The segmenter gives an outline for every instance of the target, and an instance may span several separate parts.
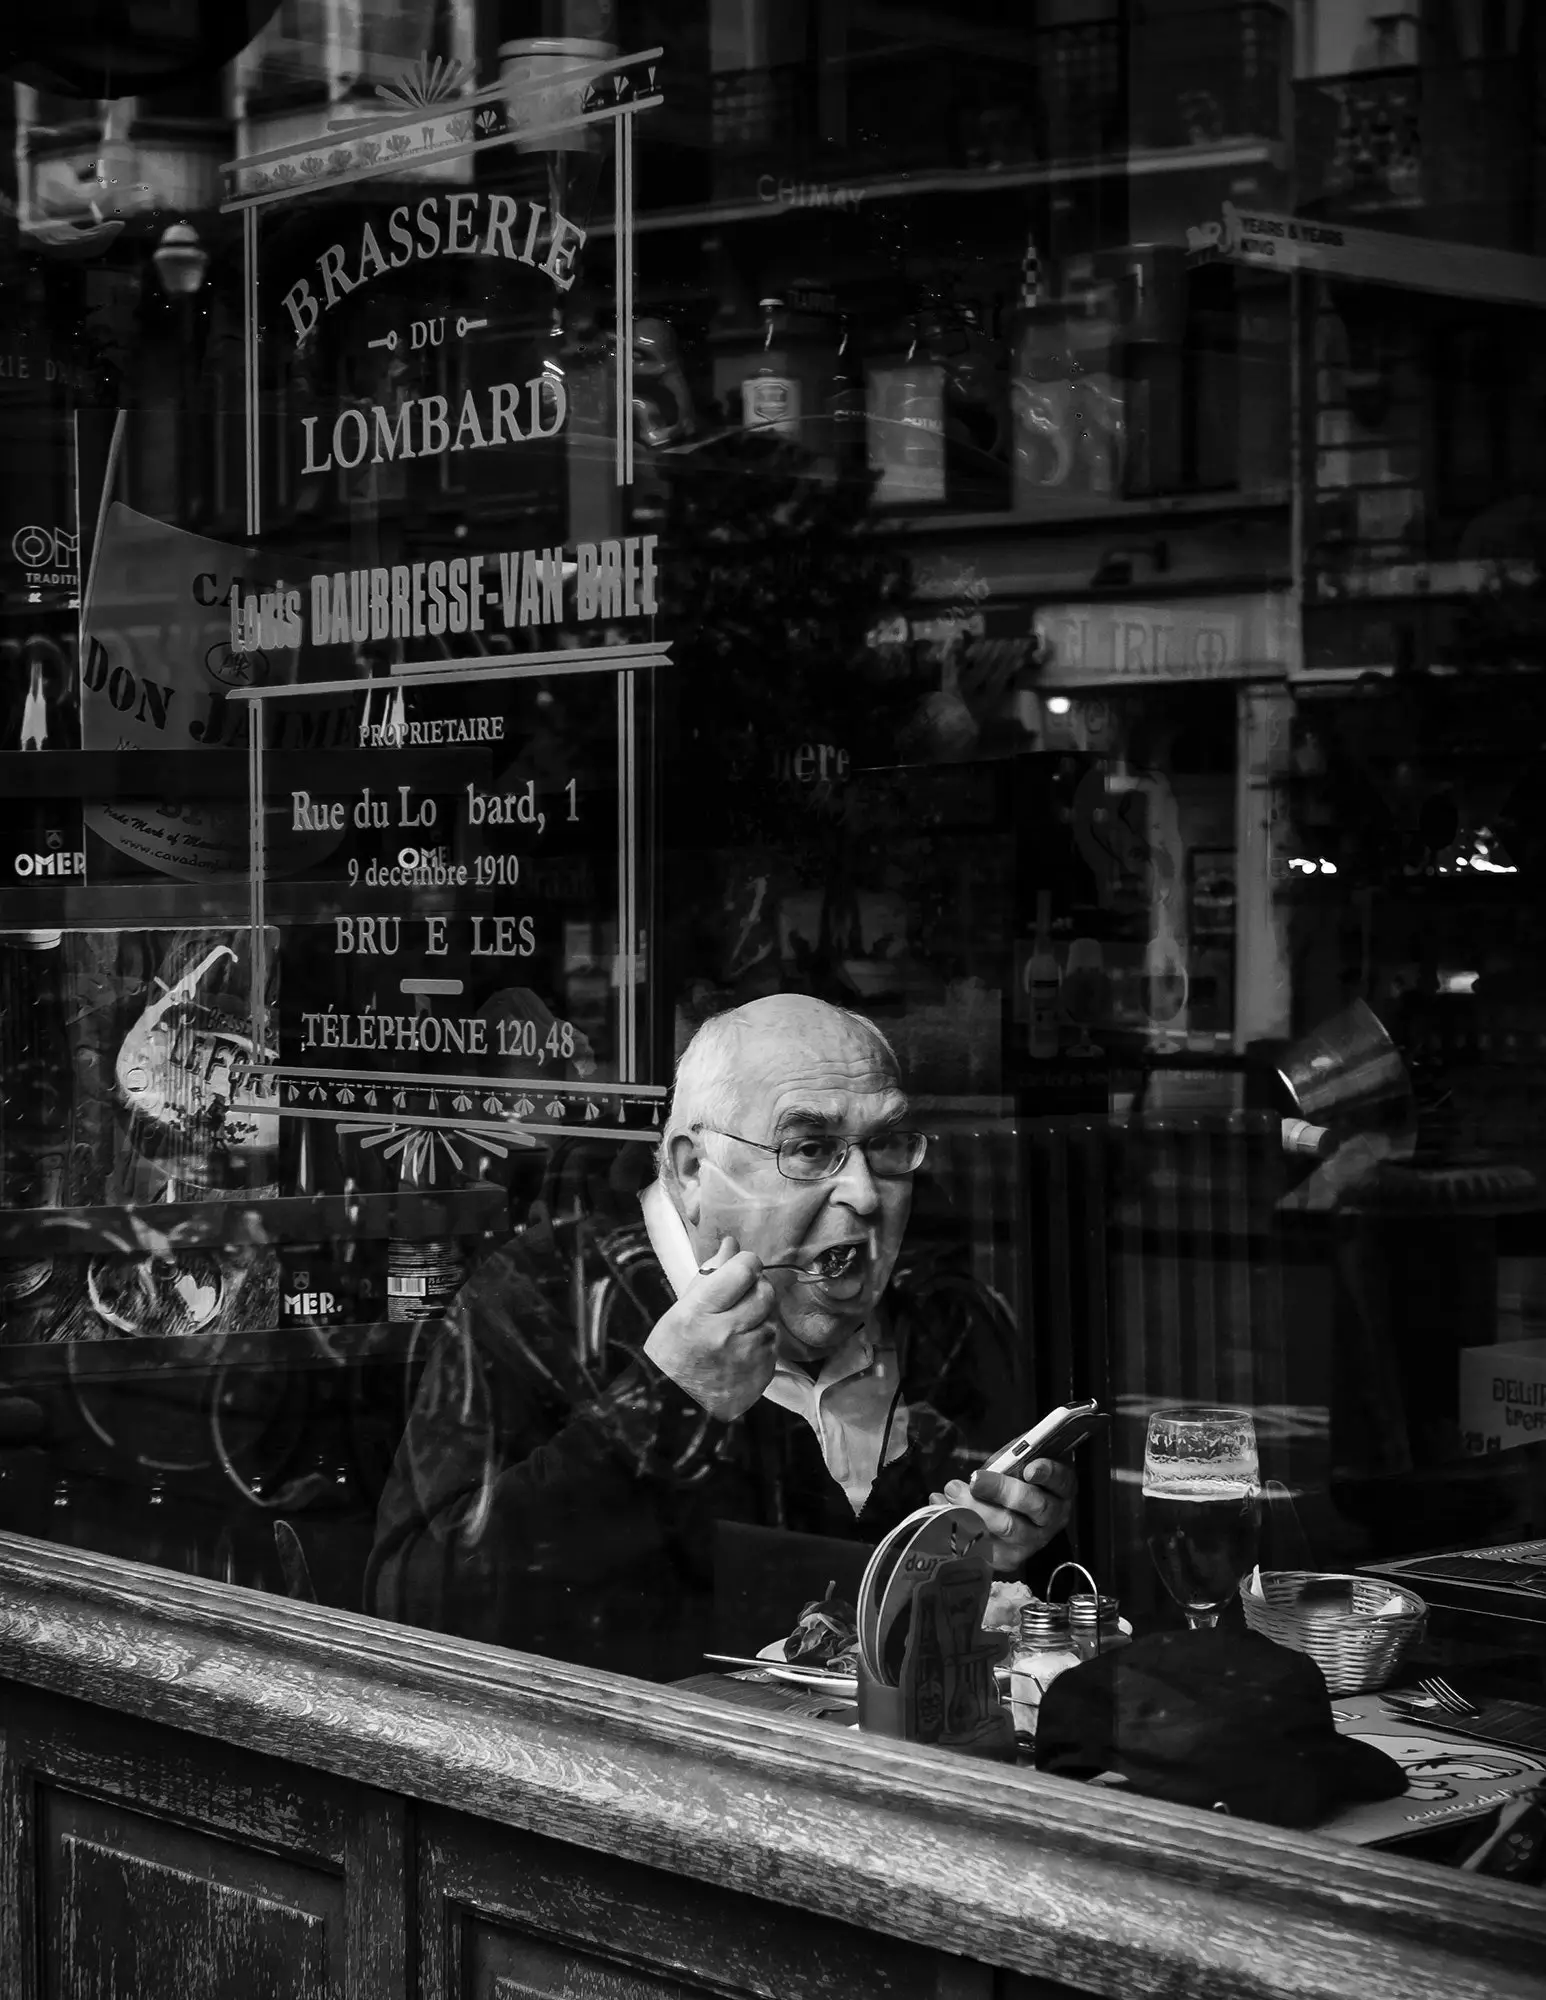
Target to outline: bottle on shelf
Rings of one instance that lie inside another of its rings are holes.
[[[329,1233],[319,1226],[314,1236],[309,1229],[304,1240],[286,1241],[279,1246],[281,1323],[318,1327],[351,1323],[356,1315],[357,1246],[352,1239]],[[345,1181],[336,1128],[311,1120],[297,1120],[294,1162],[289,1179],[294,1193],[320,1204],[345,1193]]]
[[[1103,351],[1112,332],[1119,335],[1120,373],[1107,376],[1108,394],[1115,393],[1121,402],[1121,450],[1116,464],[1121,491],[1131,497],[1173,492],[1183,484],[1189,404],[1195,405],[1195,389],[1188,384],[1188,368],[1206,370],[1207,356],[1197,343],[1188,341],[1188,297],[1192,284],[1184,249],[1172,243],[1132,243],[1092,253],[1084,276],[1091,295],[1101,300],[1100,317],[1114,316],[1115,324],[1096,335]],[[1109,365],[1102,356],[1085,374],[1092,387],[1098,373]],[[1212,280],[1203,276],[1204,291]]]
[[[857,355],[850,322],[845,315],[840,321],[838,343],[833,367],[824,398],[824,416],[823,461],[830,463],[830,478],[841,481],[851,480],[866,471],[866,414],[862,364]]]
[[[74,1488],[69,1478],[62,1476],[55,1481],[50,1503],[46,1534],[48,1540],[66,1547],[74,1546],[78,1529],[78,1518]]]
[[[941,505],[947,496],[943,367],[922,351],[919,321],[909,321],[905,352],[898,361],[873,363],[866,366],[867,453],[870,470],[878,475],[873,493],[874,504],[909,506]]]
[[[11,933],[0,947],[0,1210],[57,1208],[64,1198],[70,1139],[72,1064],[64,1029],[66,999],[61,930],[37,929]],[[55,1277],[55,1259],[35,1245],[0,1259],[0,1312],[3,1316],[3,1338],[13,1343],[41,1336],[38,1323],[47,1310]]]
[[[247,1480],[247,1499],[239,1498],[234,1484],[227,1496],[229,1511],[214,1542],[208,1573],[217,1581],[266,1593],[280,1587],[273,1533],[274,1514],[267,1505],[265,1481],[260,1471]]]
[[[164,1481],[158,1476],[150,1486],[144,1504],[144,1533],[137,1559],[161,1567],[181,1569],[186,1566],[179,1558],[181,1551],[174,1548],[173,1509],[168,1506]]]
[[[0,751],[33,753],[77,749],[81,743],[72,633],[61,630],[36,629],[0,640]],[[83,882],[85,837],[80,798],[50,795],[35,782],[5,786],[0,797],[0,881],[6,888],[23,891],[34,906],[41,896],[61,900],[69,886]],[[44,764],[32,768],[41,775],[49,767]]]
[[[50,1469],[46,1452],[36,1447],[0,1450],[0,1531],[34,1536],[46,1531],[40,1527],[40,1515],[45,1514],[49,1490],[48,1475]]]
[[[1058,1056],[1060,1043],[1059,1012],[1061,973],[1051,934],[1051,892],[1042,889],[1037,896],[1037,924],[1032,950],[1027,960],[1023,977],[1029,1007],[1028,1054],[1036,1060],[1049,1060]]]
[[[236,1570],[233,1580],[246,1587],[267,1592],[281,1587],[276,1568],[277,1559],[272,1533],[273,1515],[268,1506],[265,1478],[258,1472],[250,1481],[251,1506],[245,1509],[233,1528]]]
[[[803,410],[802,384],[790,368],[786,342],[774,345],[788,331],[781,298],[769,296],[760,300],[764,331],[763,350],[756,371],[741,382],[742,427],[796,439],[800,438]]]
[[[946,500],[952,508],[995,509],[1008,506],[1010,495],[1010,436],[1008,379],[1003,348],[986,333],[979,310],[966,303],[935,298],[928,302],[919,319],[920,349],[941,371]]]
[[[394,1323],[439,1318],[466,1278],[470,1266],[461,1241],[450,1232],[453,1227],[446,1200],[469,1173],[469,1165],[458,1159],[458,1180],[439,1181],[433,1132],[417,1132],[399,1154],[399,1183],[393,1208],[393,1233],[387,1240],[385,1272],[386,1318]]]
[[[467,1261],[458,1242],[452,1238],[417,1240],[398,1237],[388,1242],[386,1288],[388,1321],[401,1322],[434,1319],[442,1316],[467,1276]]]

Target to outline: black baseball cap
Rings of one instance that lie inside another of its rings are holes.
[[[1036,1766],[1062,1776],[1084,1777],[1113,1771],[1140,1794],[1287,1826],[1313,1826],[1347,1803],[1396,1797],[1405,1790],[1405,1775],[1396,1761],[1365,1742],[1336,1733],[1325,1679],[1313,1660],[1254,1633],[1217,1629],[1160,1632],[1065,1671],[1049,1686],[1041,1705],[1036,1734]]]

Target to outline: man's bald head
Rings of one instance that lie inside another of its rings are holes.
[[[679,1060],[660,1161],[662,1177],[667,1179],[671,1138],[703,1129],[744,1130],[737,1122],[750,1106],[754,1110],[813,1056],[820,1060],[831,1058],[880,1085],[900,1086],[899,1065],[887,1038],[865,1016],[804,994],[773,994],[716,1015],[700,1025]]]

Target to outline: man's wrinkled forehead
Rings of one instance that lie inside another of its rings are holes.
[[[907,1098],[884,1069],[876,1071],[873,1083],[852,1090],[820,1091],[798,1083],[779,1095],[765,1113],[771,1112],[769,1137],[778,1138],[797,1130],[824,1130],[851,1132],[857,1127],[871,1129],[902,1122],[908,1112]]]
[[[906,1099],[894,1068],[874,1038],[855,1025],[836,1021],[822,1024],[815,1033],[769,1028],[745,1037],[734,1071],[738,1116],[782,1131],[805,1115],[811,1122],[835,1126],[846,1123],[860,1107],[867,1119],[888,1120],[906,1113]]]

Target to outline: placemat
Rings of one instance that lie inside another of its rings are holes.
[[[1546,1782],[1546,1752],[1477,1741],[1450,1730],[1392,1715],[1377,1693],[1332,1699],[1332,1710],[1338,1731],[1366,1740],[1401,1764],[1408,1781],[1404,1796],[1346,1807],[1316,1829],[1320,1833],[1359,1844],[1378,1845],[1406,1839],[1444,1825],[1482,1818],[1516,1793]]]

